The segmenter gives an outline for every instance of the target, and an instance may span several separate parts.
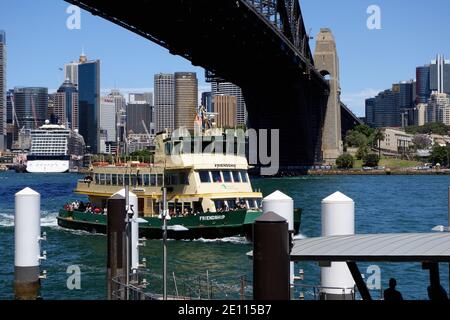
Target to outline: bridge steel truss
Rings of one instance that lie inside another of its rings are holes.
[[[220,77],[241,87],[245,98],[249,116],[249,127],[256,129],[280,129],[280,163],[283,168],[292,169],[312,165],[322,160],[321,144],[324,119],[329,91],[329,85],[315,69],[309,43],[309,37],[305,29],[298,0],[164,0],[160,1],[148,0],[136,0],[131,2],[96,0],[64,0],[103,18],[108,20],[168,49],[170,53],[181,56],[191,61],[193,65],[202,67]],[[133,58],[133,48],[130,48],[129,60]]]

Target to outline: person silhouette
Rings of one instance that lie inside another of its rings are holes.
[[[402,301],[403,299],[402,294],[398,291],[395,289],[397,284],[396,279],[392,278],[389,281],[389,288],[384,291],[384,300],[387,301]]]

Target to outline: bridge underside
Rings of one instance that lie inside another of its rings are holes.
[[[183,56],[195,65],[200,66],[241,87],[245,98],[249,115],[249,127],[256,129],[280,129],[280,164],[285,167],[290,166],[307,166],[321,161],[321,141],[328,90],[328,85],[314,69],[311,61],[299,53],[285,37],[243,0],[236,1],[224,0],[168,0],[160,1],[138,0],[124,4],[120,1],[88,0],[66,0],[165,47],[173,54]],[[132,60],[133,49],[129,48],[130,56]]]

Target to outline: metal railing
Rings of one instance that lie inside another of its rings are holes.
[[[167,300],[235,300],[239,299],[244,300],[252,298],[252,287],[247,280],[245,276],[241,276],[236,282],[236,284],[229,284],[210,278],[209,274],[207,271],[205,274],[193,277],[182,278],[178,277],[173,272],[167,281]],[[112,297],[116,300],[163,300],[163,275],[147,272],[140,271],[131,275],[129,284],[127,285],[125,276],[117,277],[112,280]]]

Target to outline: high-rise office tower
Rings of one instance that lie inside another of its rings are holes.
[[[108,97],[101,97],[100,101],[100,129],[107,132],[107,141],[116,141],[116,119],[115,112],[116,106],[113,98]]]
[[[444,110],[450,107],[450,99],[449,95],[445,93],[433,92],[430,97],[426,114],[426,123],[444,122]]]
[[[14,102],[19,128],[32,129],[36,129],[43,125],[47,117],[48,97],[48,89],[40,87],[16,87],[14,90]]]
[[[6,35],[4,31],[0,30],[0,150],[5,150],[7,146],[6,145],[6,138],[7,134],[6,132],[7,122],[6,89],[7,91],[6,78]]]
[[[127,116],[127,129],[128,133],[139,134],[152,134],[152,129],[151,125],[152,121],[152,111],[153,107],[148,103],[144,101],[136,101],[132,103],[128,103],[126,112]]]
[[[223,94],[237,97],[237,125],[245,125],[247,122],[247,111],[244,98],[242,92],[241,88],[230,82],[217,83],[213,82],[211,85],[212,91],[213,96],[217,94]]]
[[[183,127],[189,130],[194,131],[194,123],[196,112],[198,105],[198,83],[196,73],[184,72],[176,72],[175,75],[175,129]]]
[[[213,112],[212,103],[212,92],[203,92],[201,98],[201,105],[205,107],[207,112]]]
[[[8,90],[6,94],[6,100],[7,122],[7,149],[11,150],[13,141],[17,139],[18,135],[18,126],[16,125],[16,121],[14,115],[13,101],[14,97],[14,90]]]
[[[145,102],[152,106],[153,106],[153,93],[151,92],[144,92],[142,93],[129,93],[129,103],[140,102]]]
[[[175,78],[173,74],[158,74],[154,76],[155,98],[154,104],[155,106],[155,111],[156,131],[160,132],[166,129],[173,131],[175,127],[175,118],[174,114],[175,110]]]
[[[64,79],[68,80],[71,83],[76,87],[78,87],[78,68],[79,62],[73,62],[66,64],[64,67]]]
[[[121,145],[125,141],[126,135],[126,100],[119,90],[113,89],[108,97],[114,99],[115,109],[116,132],[116,137],[115,141],[116,141]]]
[[[416,88],[417,93],[416,96],[416,104],[424,104],[428,103],[428,98],[429,100],[431,92],[430,85],[430,67],[429,65],[427,66],[421,66],[416,68],[416,79],[417,83]]]
[[[443,55],[437,55],[436,60],[431,61],[430,70],[430,91],[436,91],[439,93],[445,93],[450,94],[450,60],[445,60]]]
[[[365,122],[367,125],[372,127],[375,126],[375,115],[376,99],[374,98],[370,98],[365,100],[365,114],[366,118]]]
[[[237,99],[235,96],[221,95],[215,95],[213,99],[213,104],[214,112],[217,113],[216,119],[216,123],[218,128],[227,128],[225,127],[234,128],[237,124],[236,118],[237,106]]]
[[[78,82],[79,104],[79,132],[85,140],[87,150],[91,153],[96,154],[99,150],[99,136],[100,126],[99,122],[100,114],[100,61],[96,60],[88,61],[86,56],[82,54],[78,68]]]
[[[59,123],[72,130],[79,129],[79,104],[79,96],[78,91],[75,86],[67,79],[60,87],[55,95],[53,109],[53,114],[57,119]]]
[[[375,98],[375,108],[374,127],[380,128],[381,127],[401,127],[401,117],[399,108],[398,106],[399,96],[396,86],[391,90],[386,90],[378,94]]]

